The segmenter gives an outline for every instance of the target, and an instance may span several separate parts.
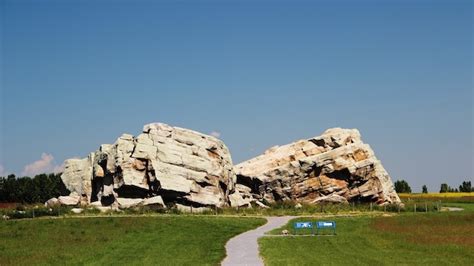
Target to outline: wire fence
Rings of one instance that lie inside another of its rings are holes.
[[[121,214],[135,215],[154,214],[183,214],[190,215],[194,214],[205,215],[239,215],[243,216],[252,215],[271,216],[292,215],[296,216],[320,214],[361,213],[381,212],[394,213],[423,213],[438,212],[443,209],[443,205],[451,202],[443,202],[440,200],[434,201],[408,200],[400,204],[392,204],[378,205],[374,203],[366,202],[351,202],[348,204],[334,204],[330,203],[322,204],[308,204],[292,202],[281,202],[269,204],[268,208],[263,208],[259,206],[227,207],[222,208],[212,207],[205,207],[195,208],[191,207],[186,211],[180,210],[176,208],[151,208],[146,206],[120,210]],[[12,209],[0,209],[0,213],[4,218],[15,219],[34,218],[46,216],[83,215],[110,215],[114,212],[111,210],[105,213],[91,207],[87,208],[83,208],[80,214],[74,214],[72,211],[73,207],[65,206],[61,206],[53,208],[49,208],[41,206],[28,206],[20,205]]]

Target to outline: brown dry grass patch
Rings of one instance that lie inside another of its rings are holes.
[[[9,209],[14,208],[19,204],[17,203],[8,203],[0,202],[0,209]]]
[[[440,244],[451,244],[474,247],[474,213],[459,215],[460,214],[435,215],[424,215],[389,217],[382,217],[375,219],[370,226],[376,230],[395,234],[405,238],[409,241],[415,243],[439,245]]]

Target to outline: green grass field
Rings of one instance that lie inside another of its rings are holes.
[[[337,236],[295,237],[264,237],[259,240],[261,252],[267,265],[471,265],[474,260],[474,212],[445,212],[443,213],[426,213],[394,215],[390,217],[372,217],[368,216],[356,217],[326,218],[330,220],[335,220],[337,224]],[[310,218],[291,221],[285,228],[290,230],[294,221],[316,220]],[[278,229],[271,233],[278,234],[283,229]]]
[[[57,264],[107,265],[116,264],[149,265],[153,264],[178,265],[218,265],[225,255],[225,243],[233,236],[263,224],[265,219],[219,216],[226,213],[241,215],[338,215],[344,217],[324,218],[337,221],[337,236],[301,237],[264,237],[259,240],[261,252],[267,265],[426,265],[471,265],[474,260],[474,198],[469,195],[451,196],[441,200],[438,195],[406,194],[401,197],[406,207],[400,214],[396,211],[383,213],[384,208],[369,209],[369,205],[355,205],[305,206],[301,209],[295,209],[294,204],[282,203],[269,210],[252,209],[224,210],[218,215],[199,216],[185,215],[168,215],[144,212],[153,216],[132,215],[125,217],[107,216],[116,214],[85,213],[99,217],[86,217],[82,214],[70,217],[0,221],[0,265]],[[462,207],[464,212],[437,212],[438,203],[445,207]],[[30,207],[23,216],[14,218],[29,217]],[[60,214],[71,215],[66,208]],[[283,227],[270,233],[279,234]],[[15,214],[15,209],[2,211]],[[297,220],[317,220],[313,218],[302,218]],[[290,230],[294,220],[285,227]],[[415,203],[419,212],[414,213]],[[423,212],[427,203],[428,213]],[[37,215],[42,213],[35,208]]]
[[[217,265],[225,256],[225,243],[233,236],[256,227],[265,223],[265,219],[251,218],[238,218],[190,216],[160,216],[156,217],[118,217],[47,219],[0,221],[0,265],[26,265],[51,264],[60,265],[69,264],[110,265],[114,264],[127,265],[154,265],[158,264],[175,265]]]

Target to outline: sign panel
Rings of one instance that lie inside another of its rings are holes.
[[[336,222],[334,221],[318,221],[316,224],[317,230],[316,234],[320,235],[319,234],[320,229],[322,230],[326,228],[328,228],[332,229],[334,235],[336,235]]]
[[[334,221],[318,221],[317,224],[317,228],[334,228],[336,225]]]
[[[294,226],[297,229],[310,228],[314,227],[313,226],[312,222],[296,222]]]

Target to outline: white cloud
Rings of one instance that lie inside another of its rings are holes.
[[[56,165],[54,161],[54,157],[51,154],[43,153],[42,152],[41,159],[34,162],[25,166],[22,175],[27,176],[32,176],[43,173],[52,173],[52,172],[56,173],[62,171],[62,170],[64,166],[62,165]]]
[[[221,133],[217,131],[212,131],[210,134],[210,135],[215,137],[218,138],[221,136]]]

